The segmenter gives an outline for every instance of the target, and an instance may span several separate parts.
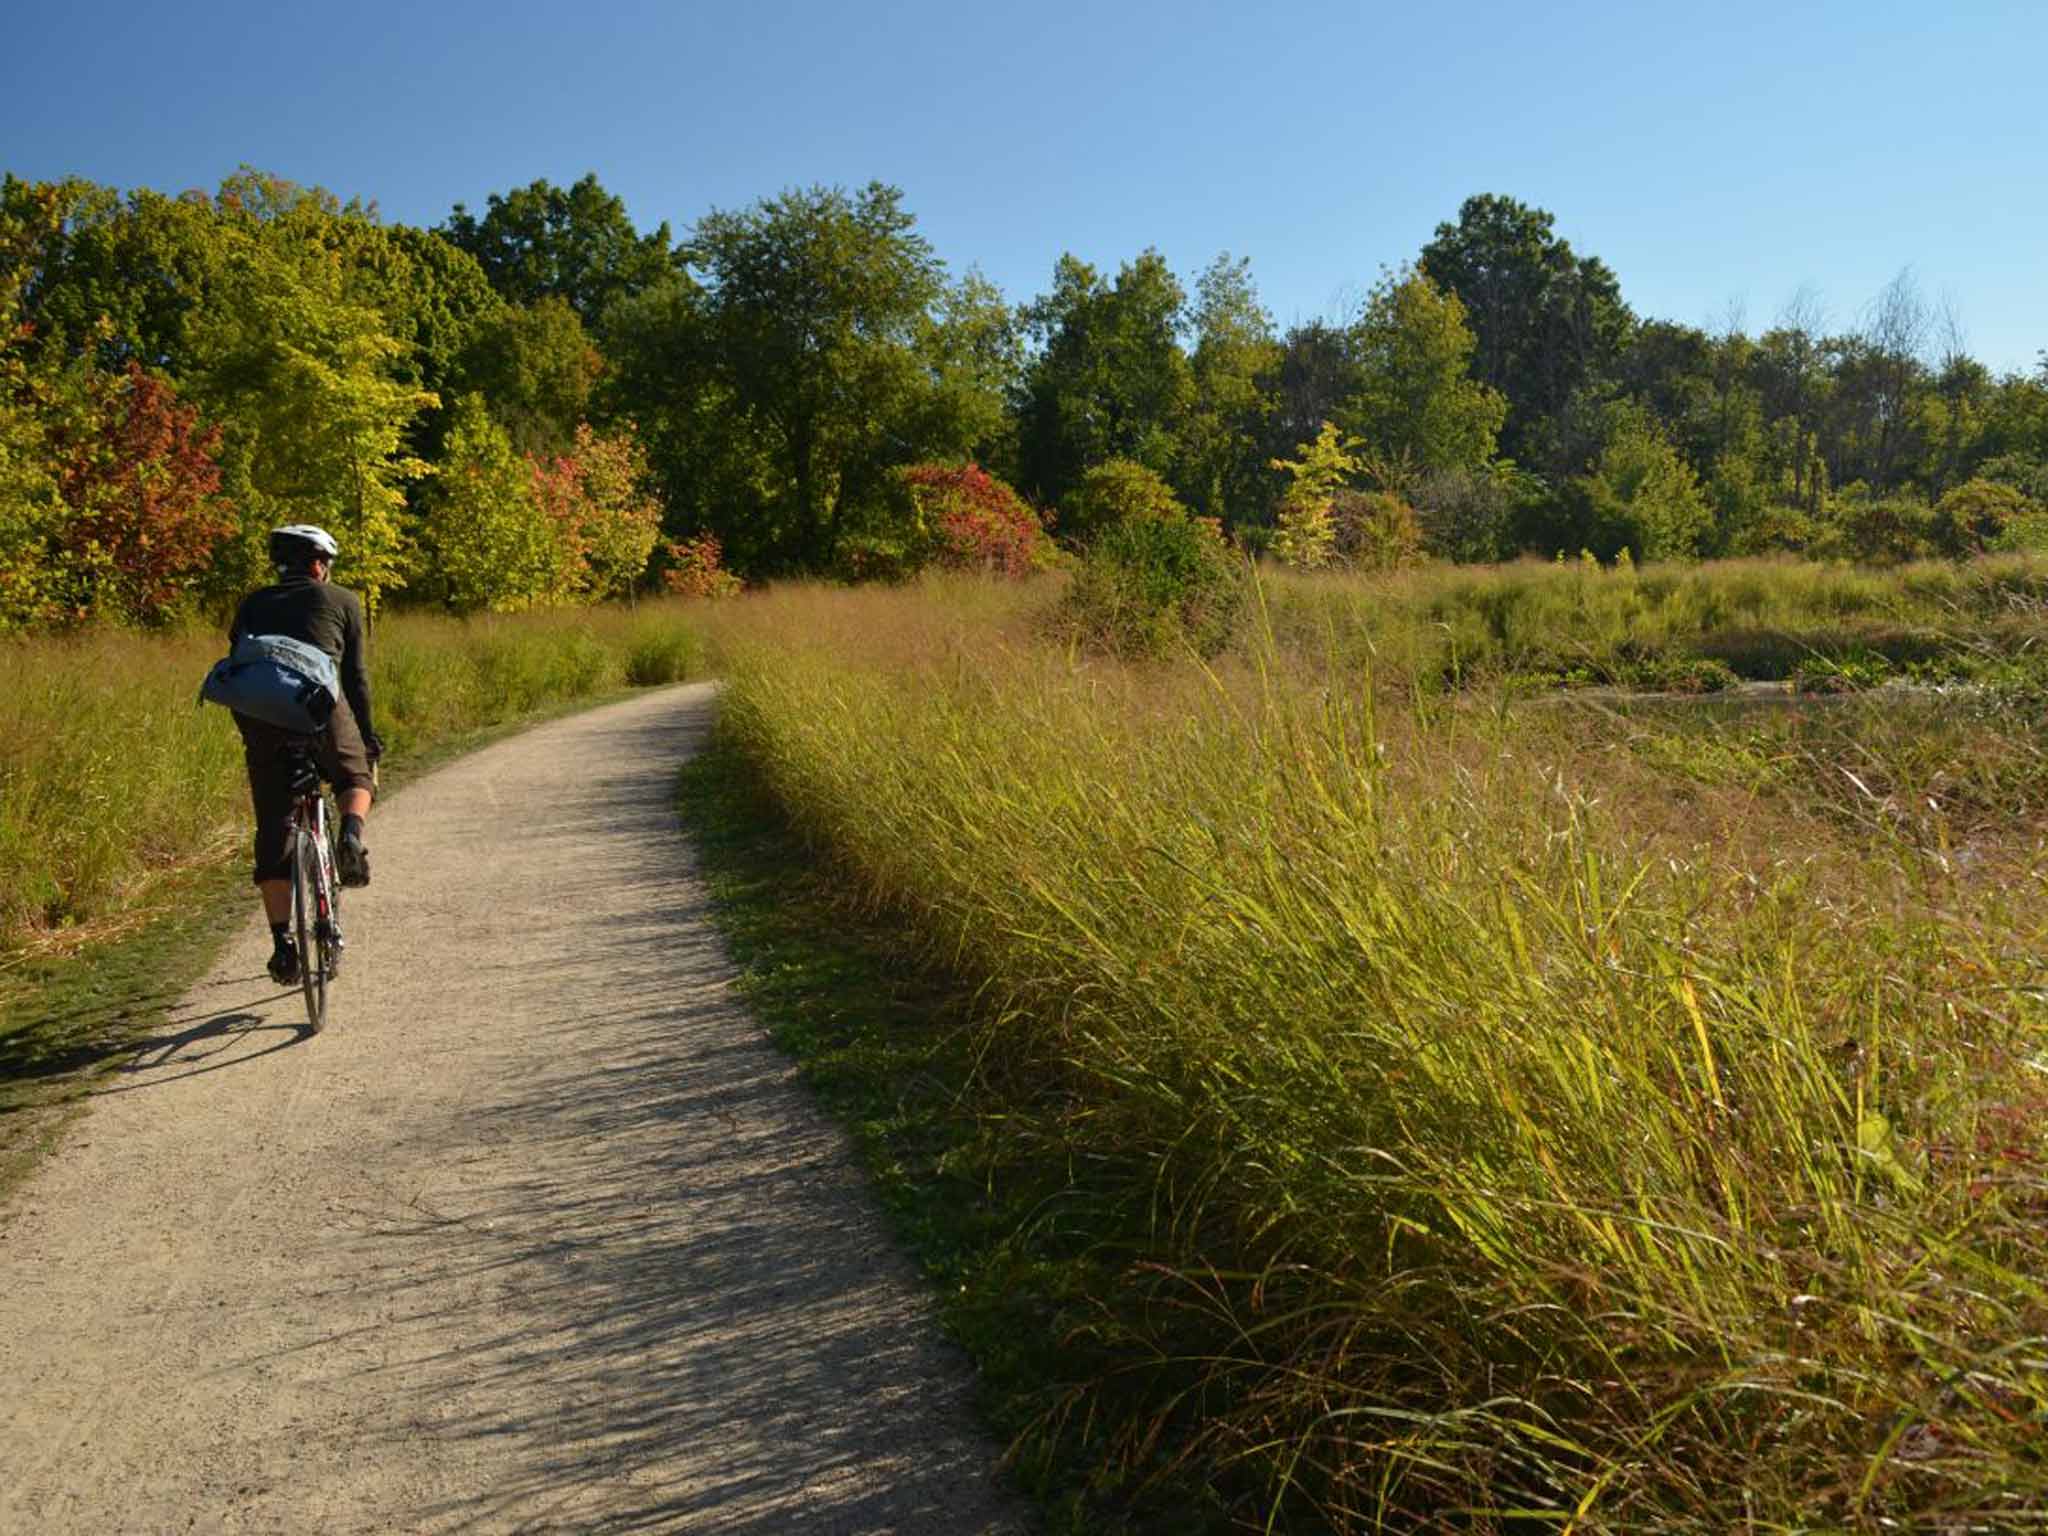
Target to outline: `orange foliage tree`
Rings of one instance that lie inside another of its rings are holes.
[[[84,379],[76,400],[51,433],[58,487],[67,512],[52,533],[50,590],[51,617],[74,620],[97,617],[148,623],[168,617],[235,528],[229,505],[218,498],[220,429],[200,424],[198,409],[179,401],[173,387],[131,362],[122,374],[91,373]]]

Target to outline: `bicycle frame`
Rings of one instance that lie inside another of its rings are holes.
[[[293,920],[300,961],[301,986],[312,1031],[320,1031],[326,1019],[328,985],[338,974],[343,946],[340,918],[340,885],[337,876],[328,803],[310,752],[295,748],[291,754],[294,798],[289,826],[292,867]]]

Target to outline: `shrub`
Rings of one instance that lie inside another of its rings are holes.
[[[703,646],[697,635],[662,621],[653,621],[636,630],[627,637],[624,673],[626,684],[635,687],[655,686],[684,680],[702,670]]]
[[[955,465],[927,463],[908,466],[898,472],[898,481],[911,506],[914,544],[928,553],[931,561],[948,569],[981,571],[1013,577],[1024,576],[1044,564],[1048,542],[1040,518],[1011,487],[974,464]]]
[[[1924,504],[1902,497],[1872,497],[1860,483],[1849,486],[1830,501],[1824,525],[1811,551],[1816,555],[1881,564],[1894,564],[1924,558],[1931,553],[1932,513]]]
[[[1858,652],[1842,657],[1815,655],[1803,658],[1795,668],[1792,681],[1797,692],[1812,694],[1833,694],[1857,692],[1882,685],[1893,675],[1894,669],[1884,656],[1871,652]]]
[[[1088,471],[1079,487],[1060,504],[1060,528],[1067,538],[1084,543],[1127,521],[1177,521],[1186,518],[1186,509],[1161,477],[1144,465],[1128,459],[1112,459]]]
[[[740,578],[722,566],[722,547],[717,537],[709,532],[681,541],[671,541],[665,546],[669,564],[663,574],[664,586],[673,595],[688,597],[722,598],[737,595],[742,589]]]
[[[2001,553],[2048,554],[2048,509],[2031,503],[2029,509],[2009,522],[2001,532],[1994,548]]]
[[[2018,489],[1992,480],[1976,478],[1952,489],[1937,503],[1928,534],[1937,548],[1951,557],[1964,558],[2002,547],[2001,540],[2009,526],[2038,510]]]
[[[659,538],[662,504],[644,488],[648,479],[646,457],[629,424],[615,433],[599,434],[586,422],[576,425],[571,454],[529,458],[534,498],[556,531],[560,568],[557,578],[558,596],[597,600],[630,592],[641,579]]]
[[[2025,453],[2005,453],[1986,460],[1978,466],[1977,477],[2009,485],[2035,503],[2048,504],[2048,462]]]
[[[1081,562],[1059,610],[1059,626],[1085,644],[1129,659],[1162,655],[1186,645],[1206,658],[1227,645],[1245,598],[1245,574],[1212,520],[1140,518],[1112,524],[1096,538]]]
[[[1367,492],[1341,489],[1331,498],[1330,511],[1338,557],[1358,569],[1374,571],[1391,570],[1416,563],[1422,557],[1423,535],[1415,510],[1399,496],[1387,491]]]
[[[230,509],[218,499],[220,428],[201,426],[197,408],[180,402],[170,385],[131,362],[123,375],[92,373],[82,382],[80,410],[53,433],[58,485],[69,512],[58,527],[51,554],[58,609],[65,618],[106,617],[119,621],[160,622],[176,612],[193,581],[210,566],[215,549],[235,530]]]
[[[1718,693],[1737,685],[1740,679],[1730,666],[1716,659],[1692,656],[1651,657],[1624,670],[1622,681],[1635,688],[1687,695]]]
[[[565,555],[560,529],[537,498],[530,464],[515,454],[506,431],[490,416],[481,396],[466,395],[455,406],[442,465],[417,532],[415,564],[408,583],[421,593],[435,596],[454,612],[513,611],[548,604],[559,590]]]
[[[1752,520],[1728,529],[1727,554],[1738,557],[1803,551],[1815,542],[1819,532],[1813,517],[1800,507],[1773,502],[1762,508]]]
[[[834,575],[848,584],[880,583],[897,584],[914,577],[919,567],[917,553],[905,539],[866,534],[849,534],[841,537],[834,556]]]
[[[1514,520],[1523,495],[1521,482],[1533,482],[1534,477],[1510,472],[1452,469],[1419,476],[1412,489],[1412,502],[1427,551],[1435,555],[1458,562],[1488,562],[1505,558],[1512,552]]]
[[[1573,483],[1582,508],[1582,526],[1598,530],[1600,542],[1610,550],[1629,549],[1642,559],[1687,559],[1695,557],[1711,525],[1711,515],[1695,474],[1652,417],[1633,407],[1615,407],[1609,415],[1606,441],[1594,473]]]

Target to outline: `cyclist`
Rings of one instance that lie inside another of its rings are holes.
[[[382,744],[372,727],[362,605],[356,593],[329,583],[339,546],[325,530],[308,524],[276,528],[269,536],[268,553],[279,580],[244,597],[229,630],[230,646],[246,635],[278,635],[316,646],[338,662],[342,694],[326,727],[313,738],[314,762],[334,788],[342,820],[336,863],[343,886],[360,887],[369,884],[369,860],[361,835],[373,796],[372,764],[382,755]],[[294,800],[287,750],[297,738],[290,732],[237,712],[234,717],[242,736],[256,822],[254,872],[274,941],[268,972],[281,986],[298,982],[300,958],[291,935],[290,824]]]

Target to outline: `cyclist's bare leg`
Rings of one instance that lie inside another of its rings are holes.
[[[258,881],[258,883],[266,918],[273,927],[290,922],[292,913],[291,881],[282,879]]]
[[[372,803],[372,791],[367,788],[341,790],[335,800],[341,815],[355,815],[366,819]]]

